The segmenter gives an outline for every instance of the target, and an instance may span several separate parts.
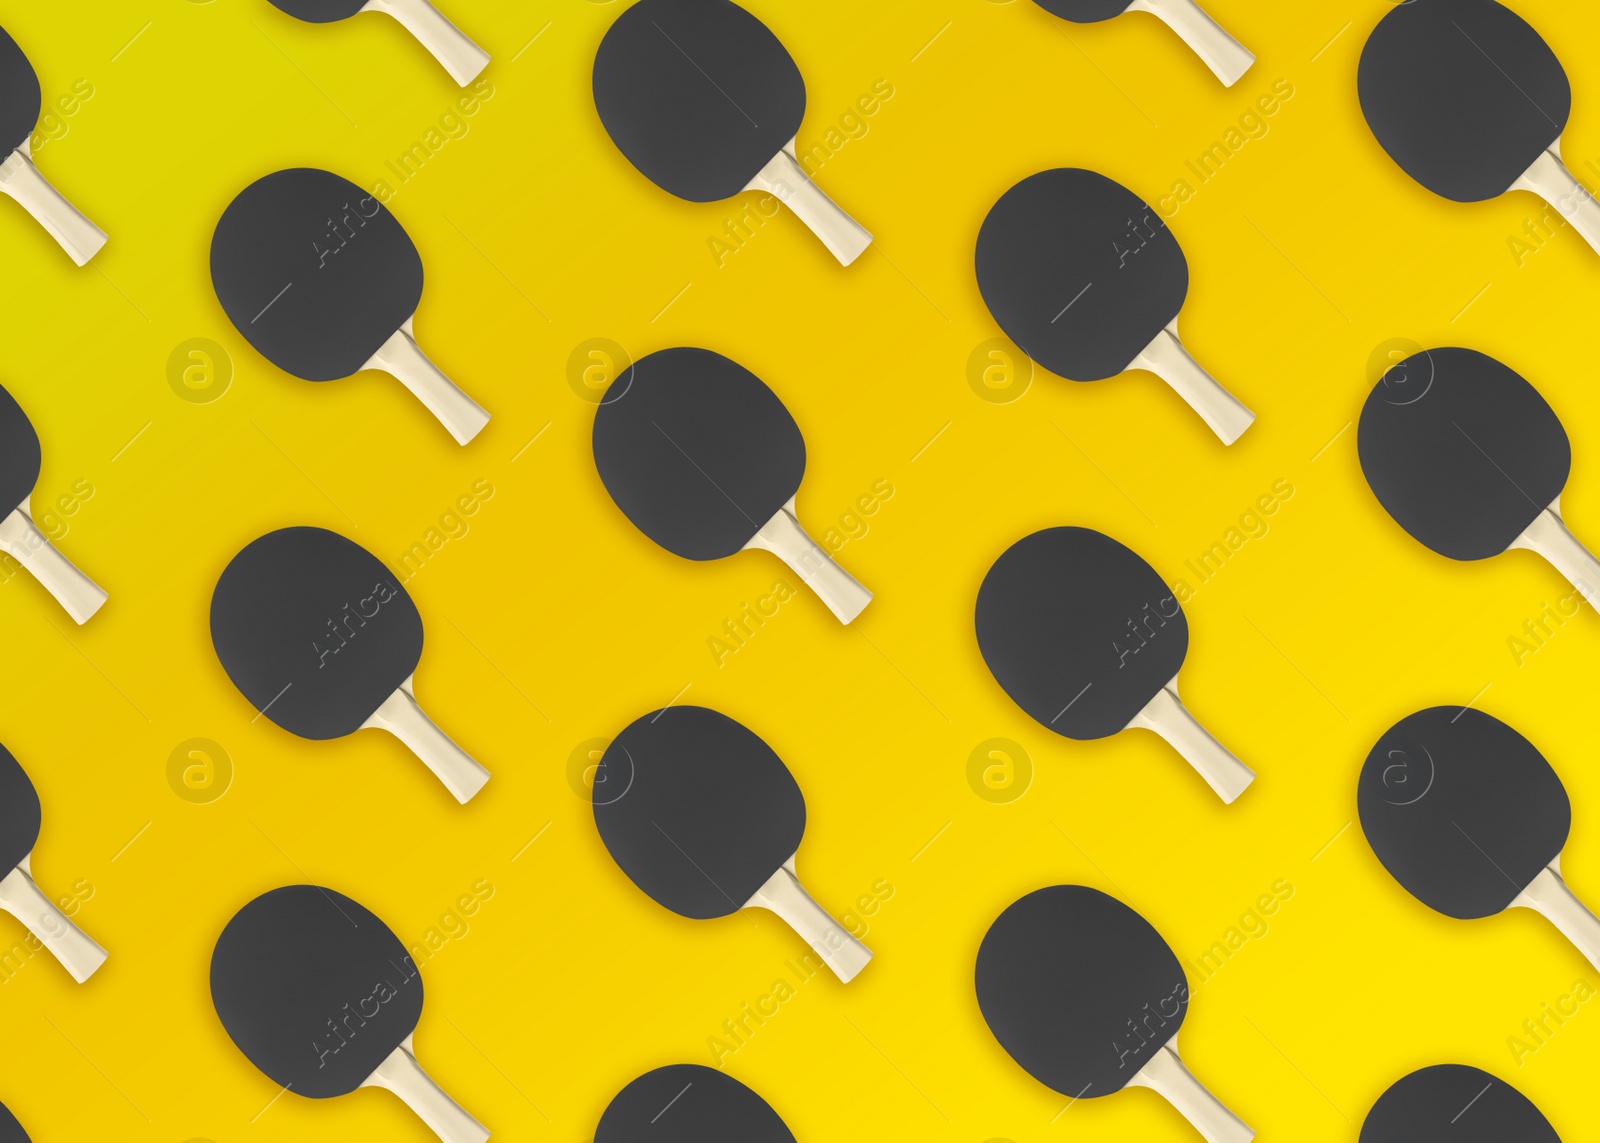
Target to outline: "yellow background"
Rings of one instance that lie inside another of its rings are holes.
[[[469,926],[422,965],[428,1004],[415,1040],[422,1064],[501,1140],[586,1140],[611,1095],[639,1072],[671,1061],[712,1062],[708,1043],[804,946],[766,915],[694,924],[652,905],[609,861],[568,771],[574,749],[673,699],[721,708],[767,738],[800,779],[811,814],[799,869],[816,898],[840,914],[884,880],[895,892],[865,924],[876,959],[854,985],[813,978],[724,1065],[772,1102],[800,1140],[1193,1140],[1191,1128],[1149,1091],[1071,1105],[1017,1069],[987,1033],[971,991],[972,960],[986,924],[1017,895],[1052,882],[1087,882],[1133,903],[1191,963],[1281,879],[1295,889],[1266,932],[1195,990],[1181,1042],[1194,1073],[1266,1138],[1348,1141],[1389,1082],[1433,1061],[1471,1062],[1516,1083],[1569,1139],[1590,1124],[1600,1013],[1584,1008],[1520,1066],[1506,1041],[1595,970],[1532,913],[1467,924],[1431,914],[1388,879],[1352,823],[1356,771],[1377,735],[1412,709],[1471,700],[1526,732],[1560,771],[1575,804],[1569,883],[1600,899],[1600,772],[1591,764],[1600,631],[1587,607],[1520,667],[1507,641],[1570,588],[1530,553],[1455,565],[1415,545],[1383,514],[1360,478],[1353,428],[1383,341],[1466,345],[1498,356],[1535,382],[1565,421],[1576,459],[1564,506],[1577,534],[1600,538],[1600,402],[1589,353],[1600,260],[1567,228],[1519,265],[1507,243],[1543,206],[1527,194],[1467,207],[1432,198],[1383,156],[1358,114],[1355,62],[1385,0],[1327,6],[1209,0],[1208,9],[1259,56],[1231,91],[1150,16],[1071,27],[1024,0],[750,0],[798,60],[808,85],[805,149],[881,79],[896,92],[822,170],[819,182],[878,239],[849,270],[785,213],[718,265],[707,244],[740,204],[690,205],[661,194],[628,166],[600,129],[589,93],[590,61],[621,0],[451,0],[448,13],[492,54],[492,97],[389,204],[421,249],[429,275],[416,333],[438,363],[495,414],[485,433],[462,449],[394,381],[376,374],[314,388],[271,369],[232,330],[210,291],[206,257],[213,221],[246,182],[285,165],[323,165],[369,186],[452,108],[458,89],[395,23],[371,14],[332,27],[298,24],[259,0],[61,0],[6,9],[51,101],[86,79],[95,91],[37,156],[43,172],[112,236],[102,255],[79,271],[15,204],[0,203],[0,378],[33,418],[45,447],[36,511],[83,479],[94,487],[58,542],[112,597],[81,630],[25,575],[0,585],[0,736],[34,776],[46,811],[34,872],[53,897],[92,887],[78,918],[112,957],[85,987],[40,955],[0,986],[0,1097],[43,1140],[427,1140],[422,1124],[384,1092],[318,1103],[276,1093],[228,1041],[210,1006],[206,970],[215,935],[240,904],[278,884],[312,879],[356,896],[415,944],[481,880],[495,889]],[[786,573],[763,553],[700,566],[669,557],[632,529],[603,493],[588,450],[593,408],[567,380],[574,347],[608,337],[634,354],[695,343],[729,354],[769,381],[797,417],[811,452],[799,515],[820,536],[884,479],[895,489],[838,557],[878,598],[849,629],[802,593],[719,667],[707,640]],[[1043,374],[1014,402],[981,401],[966,379],[973,350],[999,334],[972,280],[972,244],[986,208],[1019,178],[1053,165],[1092,165],[1155,202],[1281,78],[1296,94],[1170,221],[1192,265],[1185,342],[1260,419],[1230,450],[1149,374],[1078,386]],[[1239,803],[1225,808],[1169,749],[1146,733],[1075,745],[1028,721],[985,672],[972,635],[971,602],[990,561],[1023,533],[1069,521],[1109,531],[1174,580],[1281,479],[1295,494],[1192,600],[1184,699],[1261,776]],[[430,634],[415,688],[426,709],[496,776],[465,809],[387,735],[308,744],[260,721],[219,669],[206,630],[208,595],[225,561],[256,534],[295,522],[337,528],[393,563],[482,479],[495,493],[408,584]],[[1600,155],[1600,12],[1562,0],[1518,0],[1573,77],[1570,166]],[[200,336],[226,347],[235,376],[220,400],[181,401],[166,378],[173,348]],[[222,798],[196,805],[168,785],[168,755],[196,736],[221,744],[235,772]],[[1026,748],[1032,785],[1008,803],[982,799],[966,776],[973,747],[999,736]]]

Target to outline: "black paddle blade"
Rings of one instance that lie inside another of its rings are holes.
[[[1559,1137],[1537,1107],[1512,1086],[1482,1070],[1465,1065],[1445,1064],[1424,1068],[1397,1081],[1377,1100],[1361,1128],[1359,1143],[1560,1143]]]
[[[272,532],[250,543],[233,559],[220,577],[211,602],[210,622],[214,648],[228,676],[249,701],[277,725],[301,737],[320,740],[341,737],[357,730],[416,669],[423,646],[422,620],[414,604],[391,571],[359,545],[331,531],[312,527],[293,527]]]
[[[0,744],[0,878],[9,875],[32,851],[40,834],[42,807],[36,791],[29,777],[9,751]]]
[[[12,1113],[4,1105],[0,1105],[0,1143],[31,1143],[30,1137]]]
[[[598,48],[593,73],[593,94],[601,122],[619,149],[650,181],[680,198],[698,202],[722,200],[739,194],[774,156],[797,135],[807,102],[802,76],[786,49],[760,20],[730,0],[639,0],[616,20]]]
[[[1441,348],[1416,354],[1390,369],[1366,399],[1358,430],[1358,453],[1363,472],[1377,499],[1404,530],[1430,549],[1456,560],[1478,560],[1504,552],[1560,493],[1570,472],[1571,452],[1566,433],[1553,410],[1526,380],[1493,358],[1466,348]]]
[[[990,211],[979,232],[975,260],[977,280],[986,305],[1001,328],[1033,360],[1062,377],[1087,383],[1120,374],[1177,317],[1187,293],[1188,267],[1180,247],[1158,214],[1128,189],[1096,172],[1071,167],[1034,174],[1007,191]]]
[[[362,10],[368,0],[269,0],[275,7],[293,17],[307,22],[324,23],[340,21],[356,14]]]
[[[1106,535],[1087,528],[1057,527],[1032,534],[1011,546],[992,566],[979,590],[975,614],[976,636],[983,658],[999,685],[1026,713],[1056,733],[1078,740],[1101,739],[1122,730],[1179,671],[1188,647],[1187,621],[1172,591],[1140,556]]]
[[[991,925],[980,946],[974,975],[979,1005],[990,1030],[1010,1056],[1034,1078],[1062,1094],[1075,1098],[1096,1098],[1121,1090],[1144,1064],[1180,1030],[1188,1005],[1188,983],[1178,960],[1154,928],[1127,905],[1090,887],[1063,885],[1038,890],[1013,903]]]
[[[717,1070],[700,1065],[678,1064],[655,1069],[630,1082],[610,1103],[596,1129],[593,1143],[795,1143],[794,1136],[762,1097],[737,1080]]]
[[[270,1079],[300,1095],[320,1099],[346,1094],[358,1089],[417,1026],[423,1006],[423,982],[404,945],[384,923],[362,905],[332,890],[308,884],[275,889],[251,901],[229,922],[217,942],[210,968],[212,999],[223,1026],[243,1054]]]
[[[21,48],[4,29],[0,27],[0,161],[18,149],[28,140],[38,122],[42,107],[42,92],[35,70]]]
[[[593,434],[593,451],[598,472],[612,498],[638,529],[668,551],[693,560],[719,559],[738,552],[798,491],[805,469],[805,446],[798,427],[777,395],[745,367],[704,348],[674,348],[653,353],[632,364],[613,383],[597,411]]]
[[[1056,17],[1078,23],[1098,22],[1122,14],[1128,7],[1131,0],[1034,0],[1038,5]]]
[[[1513,728],[1480,711],[1459,707],[1434,707],[1408,716],[1386,732],[1367,756],[1358,784],[1358,809],[1363,831],[1379,860],[1402,887],[1431,908],[1457,919],[1481,918],[1502,912],[1561,852],[1571,827],[1570,801],[1558,777],[1540,753]]]
[[[0,520],[21,505],[30,495],[37,482],[42,462],[40,441],[30,421],[10,393],[0,386]]]
[[[704,707],[670,707],[641,717],[615,737],[602,758],[593,788],[595,822],[604,843],[615,861],[640,889],[666,908],[689,918],[706,919],[735,914],[797,851],[805,828],[805,805],[801,791],[786,766],[763,740],[734,720]]]
[[[1514,12],[1493,0],[1406,0],[1392,8],[1372,32],[1363,51],[1358,70],[1358,92],[1363,113],[1378,142],[1407,174],[1437,195],[1460,202],[1480,201],[1502,195],[1563,132],[1571,110],[1571,88],[1559,61],[1537,32]]]
[[[375,197],[340,176],[311,167],[276,172],[247,187],[224,212],[212,241],[210,261],[215,293],[232,323],[256,350],[280,369],[308,381],[329,381],[357,374],[384,343],[414,315],[422,296],[423,270],[419,254],[398,221]]]

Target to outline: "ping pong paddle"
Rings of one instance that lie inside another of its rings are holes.
[[[1514,548],[1528,548],[1546,559],[1593,604],[1600,586],[1600,564],[1568,530],[1562,519],[1559,497],[1570,473],[1571,453],[1568,437],[1555,413],[1531,384],[1498,360],[1462,347],[1425,350],[1392,367],[1373,389],[1362,410],[1357,437],[1360,465],[1377,499],[1403,529],[1433,551],[1456,560],[1480,560]]]
[[[613,23],[596,53],[592,90],[601,122],[620,151],[642,174],[668,193],[693,202],[714,202],[756,189],[775,196],[815,233],[842,264],[849,265],[871,244],[871,236],[817,187],[796,156],[795,142],[805,111],[807,93],[797,65],[782,44],[759,19],[730,0],[638,0]]]
[[[1433,707],[1405,717],[1381,737],[1366,759],[1358,783],[1358,809],[1363,831],[1380,862],[1409,894],[1440,913],[1459,919],[1485,918],[1515,906],[1543,913],[1595,966],[1600,967],[1600,921],[1576,898],[1560,875],[1559,858],[1571,828],[1571,804],[1558,776],[1537,749],[1513,728],[1483,712],[1463,707]]]
[[[1418,1070],[1396,1082],[1376,1102],[1362,1125],[1358,1143],[1561,1143],[1557,1134],[1536,1106],[1513,1087],[1489,1073],[1468,1065],[1440,1064]]]
[[[7,871],[0,879],[0,907],[23,923],[61,963],[79,984],[84,982],[104,963],[108,954],[69,919],[36,885],[31,875],[30,858],[40,832],[42,811],[37,792],[24,770],[6,748],[0,744],[0,868]]]
[[[1129,1086],[1149,1087],[1163,1096],[1211,1143],[1248,1143],[1255,1133],[1203,1087],[1180,1061],[1176,1038],[1189,1004],[1189,989],[1181,964],[1157,931],[1133,909],[1100,891],[1080,885],[1057,885],[1032,892],[1007,907],[989,928],[979,948],[975,972],[976,995],[984,1020],[1005,1051],[1036,1080],[1072,1099],[1104,1097]]]
[[[853,621],[873,596],[807,535],[795,516],[795,499],[805,470],[806,452],[799,428],[777,395],[752,373],[729,359],[706,349],[674,348],[646,355],[619,375],[598,407],[593,432],[593,453],[601,480],[620,509],[649,538],[680,557],[700,561],[719,559],[747,549],[766,549],[782,558],[844,624]]]
[[[974,623],[980,652],[998,684],[1027,714],[1054,732],[1079,741],[1099,739],[1136,726],[1153,731],[1179,751],[1224,801],[1231,803],[1247,788],[1255,775],[1194,720],[1177,695],[1177,676],[1189,647],[1187,621],[1174,594],[1142,558],[1112,538],[1087,528],[1059,527],[1039,531],[1013,544],[992,566],[979,589]]]
[[[0,514],[0,549],[14,558],[42,584],[78,624],[84,624],[106,602],[107,594],[72,564],[40,531],[31,517],[31,495],[41,471],[42,455],[40,441],[31,423],[10,393],[0,386]]]
[[[282,728],[304,739],[327,740],[376,727],[395,735],[425,763],[462,804],[471,799],[491,776],[429,719],[413,696],[413,676],[423,648],[423,626],[415,604],[389,570],[365,549],[337,533],[314,527],[290,527],[266,534],[247,545],[224,569],[211,600],[210,623],[214,648],[229,678],[258,711]]]
[[[362,12],[373,11],[390,15],[404,27],[442,64],[458,85],[465,86],[478,76],[490,61],[490,57],[427,0],[269,0],[275,7],[293,17],[310,23],[327,23],[341,21]]]
[[[765,1100],[746,1085],[718,1070],[701,1065],[679,1064],[657,1068],[631,1081],[609,1104],[597,1127],[593,1143],[726,1143],[796,1143],[791,1132]]]
[[[270,173],[238,194],[217,224],[210,252],[211,275],[217,296],[230,321],[256,350],[279,368],[304,380],[322,382],[345,378],[367,368],[386,371],[401,381],[442,423],[459,444],[466,444],[487,424],[490,415],[430,362],[414,340],[413,320],[422,296],[423,269],[419,253],[400,224],[378,199],[336,174],[313,168],[297,168]]]
[[[1060,168],[1033,174],[1007,191],[989,212],[979,232],[974,260],[981,295],[998,324],[1027,355],[1052,372],[1080,383],[1101,380],[1136,368],[1156,374],[1190,405],[1225,444],[1232,444],[1253,422],[1254,414],[1216,382],[1188,353],[1177,335],[1177,321],[1189,284],[1188,266],[1179,244],[1159,215],[1128,189],[1099,173],[1079,168]]]
[[[1225,86],[1231,87],[1253,64],[1255,56],[1220,26],[1192,0],[1034,0],[1054,16],[1076,23],[1099,22],[1130,11],[1148,12],[1162,20],[1195,52]]]
[[[1459,202],[1480,202],[1516,189],[1534,192],[1556,208],[1595,249],[1600,250],[1600,205],[1567,169],[1560,155],[1560,138],[1571,112],[1571,89],[1562,65],[1540,35],[1516,13],[1493,0],[1408,0],[1393,6],[1371,33],[1358,64],[1358,90],[1362,111],[1377,141],[1404,172],[1436,195]]]
[[[31,1139],[12,1113],[4,1105],[0,1103],[0,1143],[31,1143]]]
[[[668,707],[640,717],[614,739],[602,757],[592,791],[597,830],[613,859],[638,887],[664,907],[693,920],[727,917],[746,907],[772,911],[803,938],[844,983],[852,980],[873,956],[803,889],[794,868],[806,818],[804,798],[790,771],[762,739],[729,717],[703,707]]]
[[[42,110],[42,93],[37,75],[23,51],[4,29],[0,27],[0,158],[0,192],[15,199],[41,224],[79,266],[86,265],[105,244],[108,236],[77,210],[40,173],[31,160],[30,141]]]
[[[382,1087],[396,1094],[446,1143],[483,1143],[491,1133],[448,1096],[423,1070],[414,1056],[413,1038],[423,1007],[423,986],[418,969],[403,944],[383,921],[357,902],[333,890],[310,884],[274,888],[247,904],[228,922],[217,942],[210,965],[210,990],[220,1022],[240,1051],[273,1082],[301,1096],[322,1099],[348,1094],[362,1087]]]

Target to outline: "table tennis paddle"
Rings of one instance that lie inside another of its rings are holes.
[[[247,545],[224,569],[211,600],[210,623],[214,648],[229,678],[259,712],[290,733],[312,740],[336,739],[368,727],[394,734],[424,762],[462,804],[471,799],[491,776],[429,719],[413,696],[413,676],[423,649],[423,624],[414,602],[379,559],[342,535],[316,527],[290,527],[266,534]]]
[[[631,1081],[610,1103],[597,1126],[593,1143],[793,1143],[795,1138],[774,1110],[755,1091],[721,1071],[701,1065],[679,1064],[657,1068]]]
[[[1600,967],[1600,921],[1578,900],[1561,877],[1559,858],[1571,828],[1571,804],[1558,776],[1537,749],[1513,728],[1483,712],[1463,707],[1433,707],[1405,717],[1381,737],[1366,759],[1358,783],[1358,810],[1363,831],[1381,863],[1407,892],[1438,912],[1461,920],[1488,917],[1512,907],[1531,908],[1548,918],[1596,967]]]
[[[31,1139],[15,1117],[4,1105],[0,1103],[0,1143],[31,1143]]]
[[[1032,175],[1008,190],[990,210],[979,232],[975,257],[976,276],[983,299],[1000,327],[1028,356],[1052,372],[1078,382],[1098,381],[1136,368],[1152,372],[1176,390],[1226,445],[1234,442],[1253,422],[1254,414],[1224,389],[1190,356],[1177,335],[1177,320],[1190,283],[1187,264],[1178,242],[1159,215],[1128,189],[1095,171],[1061,167]]]
[[[1479,352],[1458,347],[1425,350],[1392,367],[1372,390],[1361,413],[1357,439],[1360,464],[1376,498],[1405,531],[1438,554],[1462,561],[1483,559],[1514,548],[1528,548],[1546,559],[1593,604],[1600,586],[1600,562],[1566,529],[1558,500],[1570,473],[1571,447],[1558,417],[1533,386],[1505,365]]]
[[[341,21],[362,12],[373,11],[390,15],[404,27],[442,64],[458,85],[465,86],[478,76],[491,60],[489,56],[427,0],[269,0],[276,8],[295,18],[311,23],[327,23]]]
[[[0,158],[0,192],[15,199],[41,224],[79,266],[86,265],[105,244],[108,236],[76,209],[40,173],[31,160],[30,141],[42,110],[42,94],[37,75],[25,54],[5,30],[0,27]]]
[[[756,189],[775,196],[815,233],[842,264],[849,265],[871,244],[871,235],[844,212],[814,182],[796,157],[795,140],[805,112],[806,92],[798,67],[783,45],[759,19],[730,0],[638,0],[613,23],[596,53],[592,90],[601,122],[618,148],[640,172],[666,192],[693,202],[714,202]]]
[[[1130,11],[1148,12],[1162,20],[1195,52],[1225,86],[1230,87],[1251,67],[1255,59],[1254,55],[1220,26],[1193,0],[1034,0],[1044,9],[1057,17],[1077,23],[1099,22]]]
[[[1057,885],[1032,892],[1008,906],[987,930],[978,953],[974,977],[979,1007],[994,1037],[1019,1065],[1041,1083],[1074,1100],[1106,1096],[1129,1086],[1149,1087],[1163,1096],[1211,1143],[1248,1143],[1255,1133],[1201,1085],[1180,1061],[1176,1039],[1189,1004],[1189,989],[1181,964],[1158,932],[1132,908],[1097,890],[1079,885]]]
[[[36,526],[31,515],[31,495],[41,472],[42,456],[41,443],[29,419],[8,391],[0,386],[0,514],[0,550],[14,558],[42,584],[78,624],[84,624],[105,602],[108,595],[57,550]]]
[[[104,963],[108,954],[69,919],[36,885],[31,875],[30,856],[38,840],[43,810],[36,791],[25,771],[5,747],[0,744],[0,870],[8,871],[0,879],[0,907],[23,923],[61,963],[79,984],[84,982]]]
[[[426,1075],[414,1056],[413,1038],[423,1007],[423,986],[417,967],[406,948],[384,922],[359,903],[335,891],[312,885],[294,885],[271,890],[248,903],[228,922],[217,942],[210,965],[210,989],[219,1020],[240,1051],[272,1081],[300,1096],[322,1099],[345,1095],[363,1087],[384,1087],[405,1102],[445,1143],[483,1143],[491,1134]]]
[[[795,515],[795,499],[805,470],[806,452],[800,430],[778,396],[753,374],[732,360],[702,348],[676,348],[655,352],[633,363],[614,381],[598,407],[593,432],[593,454],[601,480],[620,509],[649,538],[679,557],[701,561],[719,559],[747,549],[764,549],[779,555],[845,624],[854,620],[873,597],[806,534]]]
[[[1595,249],[1600,250],[1600,206],[1564,165],[1559,140],[1571,112],[1571,87],[1559,60],[1538,33],[1516,13],[1493,0],[1408,0],[1393,6],[1371,33],[1358,64],[1358,94],[1365,118],[1381,146],[1408,175],[1438,196],[1460,202],[1478,202],[1515,190],[1532,191],[1554,206]]]
[[[795,871],[795,860],[806,822],[805,799],[789,770],[765,742],[738,722],[705,707],[669,707],[640,717],[614,739],[602,757],[593,788],[594,817],[600,836],[615,861],[638,887],[664,907],[693,920],[727,917],[746,907],[772,911],[803,938],[844,983],[852,980],[873,956],[803,889]]]
[[[1362,1125],[1358,1143],[1561,1143],[1557,1134],[1536,1106],[1511,1085],[1478,1068],[1456,1064],[1440,1064],[1418,1070],[1396,1082],[1379,1097]]]
[[[424,286],[421,256],[400,224],[378,199],[338,175],[311,167],[277,171],[253,183],[233,200],[217,225],[210,251],[211,274],[216,294],[231,322],[256,350],[282,370],[307,381],[323,382],[345,378],[367,368],[386,371],[401,381],[442,423],[459,444],[466,444],[487,424],[490,415],[432,363],[414,341],[413,324]]]
[[[1019,707],[1050,730],[1077,741],[1096,740],[1136,726],[1156,732],[1178,751],[1225,802],[1231,803],[1248,787],[1255,775],[1195,720],[1177,696],[1177,676],[1189,647],[1187,621],[1174,594],[1142,558],[1112,538],[1087,528],[1059,527],[1039,531],[1013,544],[992,566],[979,589],[974,623],[980,651],[994,678]]]

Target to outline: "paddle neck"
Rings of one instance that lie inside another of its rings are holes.
[[[1512,907],[1530,908],[1540,913],[1559,929],[1596,968],[1600,970],[1600,920],[1573,894],[1553,864],[1540,872],[1512,903]]]
[[[1156,1051],[1155,1055],[1129,1080],[1129,1086],[1143,1086],[1156,1091],[1184,1116],[1209,1143],[1247,1143],[1254,1138],[1254,1131],[1211,1094],[1184,1066],[1173,1044],[1169,1043]]]

